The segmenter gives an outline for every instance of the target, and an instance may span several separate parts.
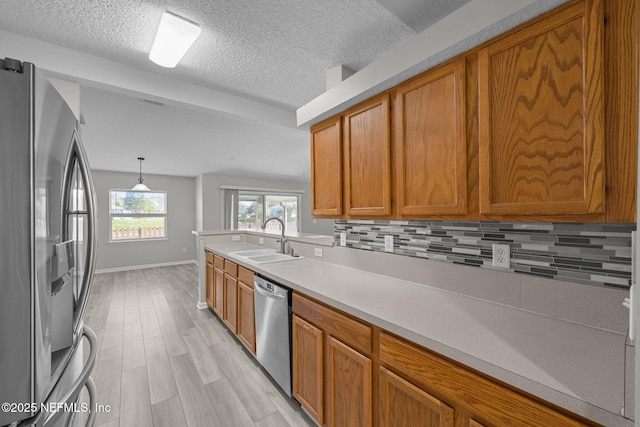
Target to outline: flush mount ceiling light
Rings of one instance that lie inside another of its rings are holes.
[[[142,172],[142,162],[146,159],[142,157],[138,157],[138,159],[140,163],[140,172],[138,182],[131,190],[134,191],[151,191],[147,185],[143,184]]]
[[[201,31],[200,27],[195,23],[169,12],[165,12],[162,16],[149,56],[151,61],[163,67],[174,68],[199,36]]]

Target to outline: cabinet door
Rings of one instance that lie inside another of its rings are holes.
[[[603,87],[603,0],[586,0],[564,8],[555,14],[506,37],[480,51],[478,61],[479,84],[480,168],[480,211],[484,214],[592,214],[604,212],[605,205]]]
[[[221,319],[223,318],[224,308],[224,275],[223,271],[219,268],[214,266],[213,275],[213,310],[219,317]]]
[[[342,200],[343,196],[343,181],[342,177],[343,155],[341,117],[338,116],[315,126],[311,128],[311,170],[312,204],[312,216],[339,216],[343,214]]]
[[[425,427],[454,427],[454,411],[444,403],[384,368],[379,367],[379,427],[411,427],[419,425]]]
[[[347,214],[353,217],[391,215],[390,178],[390,128],[389,95],[375,98],[344,114],[345,173],[346,208]]]
[[[213,290],[214,274],[214,269],[213,264],[207,262],[206,267],[206,301],[209,307],[213,307],[213,302],[214,298],[213,296],[214,288]]]
[[[224,272],[224,303],[223,320],[232,332],[237,333],[237,279]]]
[[[237,335],[240,340],[251,352],[255,354],[255,326],[254,303],[254,291],[252,287],[238,280],[238,314]]]
[[[320,424],[324,424],[323,387],[324,372],[323,367],[323,331],[294,314],[293,319],[293,341],[292,345],[293,365],[293,395],[301,404]]]
[[[327,381],[326,387],[327,401],[327,425],[333,427],[345,426],[356,427],[372,426],[372,365],[370,359],[332,337],[327,336],[327,355],[326,359]]]
[[[430,72],[419,78],[401,86],[397,90],[395,104],[396,185],[397,189],[398,211],[400,215],[431,215],[466,214],[467,178],[465,113],[465,59],[460,59]]]

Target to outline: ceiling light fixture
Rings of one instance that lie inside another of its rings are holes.
[[[165,12],[162,16],[149,56],[151,61],[163,67],[174,68],[193,44],[200,34],[201,30],[197,24],[186,19],[169,12]]]
[[[140,172],[138,182],[131,190],[132,191],[151,191],[147,185],[143,184],[142,171],[142,162],[146,159],[142,157],[137,157],[140,162]]]

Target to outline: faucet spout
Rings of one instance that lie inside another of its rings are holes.
[[[261,227],[261,229],[265,230],[267,223],[273,220],[275,220],[279,222],[281,226],[281,231],[282,233],[280,241],[280,253],[285,254],[286,254],[286,246],[287,240],[285,236],[285,226],[283,221],[279,218],[275,217],[271,217],[264,221],[264,222]]]

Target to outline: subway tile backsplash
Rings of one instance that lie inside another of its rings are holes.
[[[511,266],[509,271],[592,285],[622,288],[629,288],[631,279],[631,234],[636,228],[636,224],[562,223],[517,223],[495,222],[430,221],[348,220],[335,220],[335,243],[340,243],[340,233],[346,233],[346,243],[348,247],[364,250],[384,252],[384,235],[394,235],[394,254],[426,258],[479,267],[495,269],[492,265],[492,243],[508,243],[511,251]]]

